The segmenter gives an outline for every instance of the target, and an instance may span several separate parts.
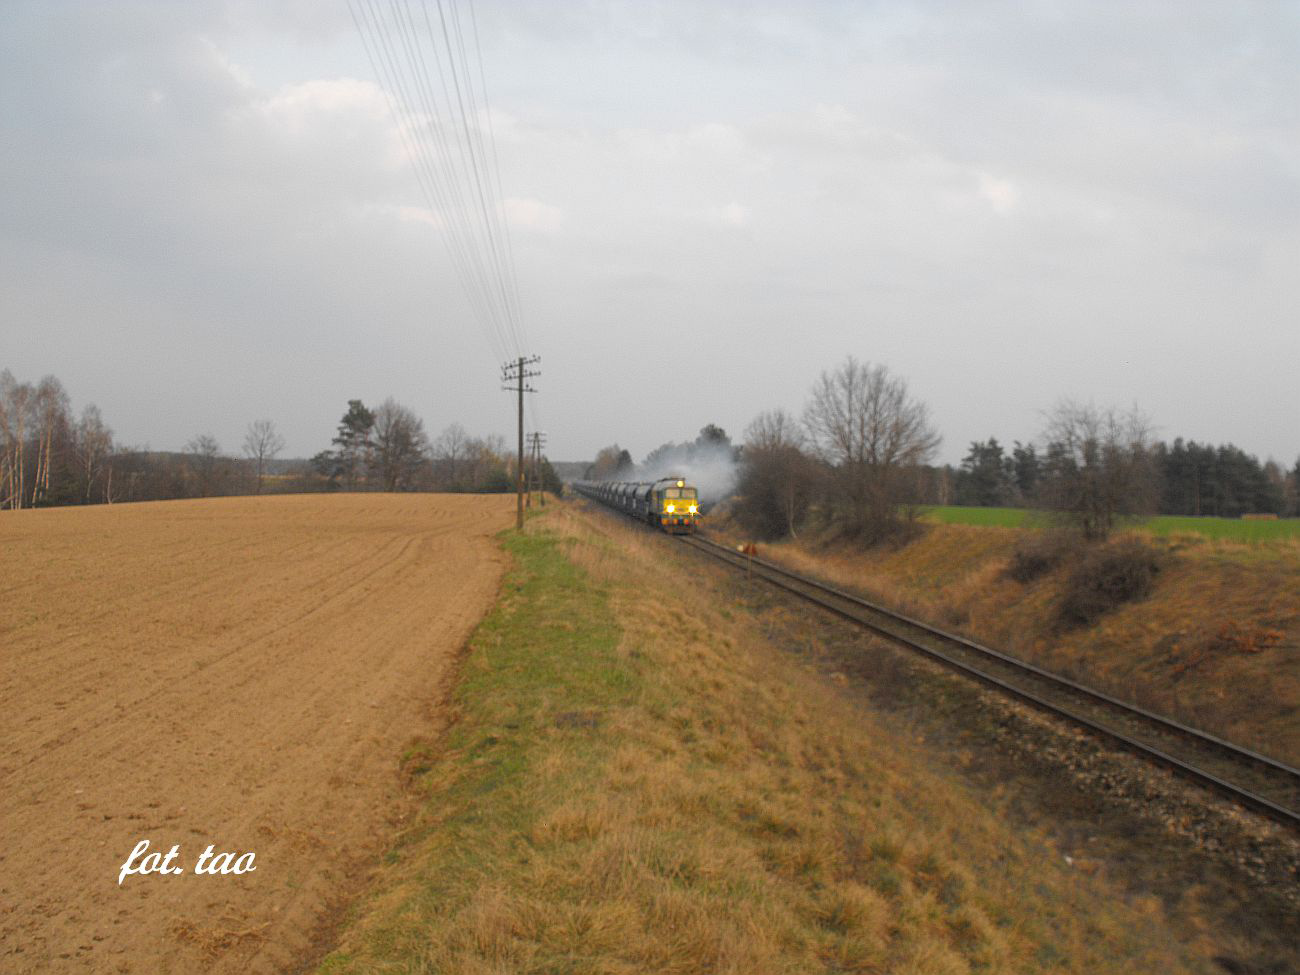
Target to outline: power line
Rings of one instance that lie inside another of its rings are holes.
[[[527,368],[541,359],[528,356],[515,260],[493,128],[476,13],[471,0],[463,17],[458,0],[435,0],[436,15],[430,9],[430,0],[348,0],[349,9],[373,70],[383,89],[427,207],[437,218],[441,236],[472,313],[497,359],[508,360],[502,375],[518,397],[518,525],[522,528],[524,469],[523,422],[525,379],[539,374]],[[529,412],[536,430],[538,412],[530,400]]]
[[[460,78],[448,29],[442,0],[438,0],[439,17],[444,41],[449,55],[448,64],[458,107],[461,126],[465,137],[462,154],[462,162],[467,161],[477,195],[487,241],[496,269],[496,283],[504,303],[507,324],[514,328],[509,299],[507,295],[505,274],[484,189],[483,167],[487,161],[480,162],[475,153],[475,132],[481,150],[481,134],[476,121],[472,134]],[[465,56],[462,36],[459,31],[459,20],[457,16],[456,20],[457,46],[461,53],[463,63]],[[518,337],[517,330],[514,336],[518,350]],[[454,0],[450,0],[451,6],[455,9]],[[466,78],[470,77],[466,66]],[[472,107],[473,101],[471,92],[470,101]],[[426,24],[428,23],[426,4]]]
[[[427,207],[443,221],[443,239],[473,311],[495,352],[504,358],[508,345],[493,308],[481,262],[477,257],[471,229],[464,219],[464,207],[455,204],[460,188],[437,163],[435,149],[430,140],[429,126],[421,125],[407,88],[416,87],[414,76],[409,84],[392,36],[373,0],[353,0],[349,0],[349,7],[374,71],[382,80],[385,94],[398,126],[399,136],[410,158]],[[429,119],[438,115],[431,102],[426,101]],[[434,126],[433,132],[440,135],[442,127]]]
[[[461,12],[458,0],[436,0],[436,13],[429,10],[429,0],[348,0],[349,9],[375,74],[380,79],[427,206],[437,216],[445,244],[478,324],[498,358],[523,355],[525,343],[517,276],[492,125],[476,17],[471,0],[467,16]],[[466,42],[466,20],[472,38]]]
[[[472,0],[470,0],[469,9],[476,57],[479,65],[481,86],[483,91],[484,115],[488,129],[488,144],[491,150],[493,173],[495,177],[498,197],[502,202],[501,221],[507,256],[507,265],[511,275],[511,284],[516,306],[516,316],[522,339],[526,338],[522,314],[519,308],[519,293],[517,275],[509,224],[504,211],[504,194],[487,91],[486,79],[484,71],[476,17]],[[527,343],[521,340],[521,346]]]

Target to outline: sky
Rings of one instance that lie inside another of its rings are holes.
[[[527,428],[545,430],[552,459],[583,460],[615,441],[638,457],[716,422],[738,439],[760,410],[801,411],[813,380],[848,356],[888,365],[929,408],[944,441],[937,459],[956,463],[973,439],[1036,440],[1048,409],[1063,398],[1145,411],[1162,437],[1227,442],[1290,466],[1300,445],[1300,3],[1202,2],[578,2],[478,0],[474,6],[500,176],[527,353],[541,355]],[[251,420],[274,419],[294,457],[325,449],[350,399],[397,399],[420,414],[432,436],[454,421],[475,434],[514,435],[514,398],[501,390],[499,352],[476,314],[443,240],[446,223],[422,195],[401,131],[345,0],[171,2],[6,0],[0,40],[0,366],[29,381],[56,374],[79,406],[97,403],[121,443],[171,450],[206,432],[235,454]]]

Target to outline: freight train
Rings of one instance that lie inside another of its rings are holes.
[[[650,482],[602,482],[578,481],[573,486],[583,496],[607,505],[671,534],[688,534],[697,532],[700,520],[698,491],[679,477],[669,477]]]

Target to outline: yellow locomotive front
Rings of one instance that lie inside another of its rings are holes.
[[[697,530],[700,518],[698,493],[695,488],[687,485],[683,479],[670,479],[656,484],[652,494],[652,501],[660,526],[666,531],[672,533],[692,533]]]

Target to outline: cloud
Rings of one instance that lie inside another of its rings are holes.
[[[713,122],[707,122],[680,128],[622,128],[614,130],[614,137],[625,151],[644,160],[658,164],[691,165],[701,160],[734,161],[750,151],[743,130],[738,126]]]
[[[1038,409],[1065,392],[1145,405],[1169,431],[1294,455],[1294,386],[1284,365],[1300,358],[1300,290],[1292,266],[1300,244],[1300,72],[1289,15],[1201,0],[1117,6],[911,3],[725,4],[620,0],[601,5],[476,3],[508,219],[530,335],[547,365],[536,401],[558,457],[581,457],[613,439],[643,450],[712,422],[740,430],[763,408],[799,405],[808,380],[847,352],[888,363],[931,401],[949,444],[1033,436]],[[0,319],[34,323],[3,365],[30,377],[52,371],[100,407],[127,439],[175,447],[205,428],[237,444],[247,412],[280,421],[297,453],[321,449],[347,397],[407,398],[435,429],[456,418],[488,430],[504,412],[494,385],[474,373],[488,354],[449,253],[345,9],[294,0],[197,4],[18,0],[0,36],[0,135],[7,179],[0,181]],[[1239,347],[1270,350],[1230,367],[1217,352],[1229,332]],[[642,407],[650,394],[672,399],[673,417]],[[1212,398],[1199,395],[1206,376],[1222,377]],[[744,380],[719,380],[718,361]]]
[[[716,122],[710,122],[692,126],[683,133],[682,142],[688,147],[708,153],[725,156],[735,156],[745,151],[746,143],[742,131],[738,126]]]
[[[440,231],[446,226],[445,221],[434,211],[424,207],[405,205],[374,208],[379,212],[391,215],[401,222],[427,226]]]
[[[560,231],[564,223],[564,213],[561,208],[533,199],[522,199],[509,197],[503,200],[502,207],[511,227],[546,235],[554,235]]]
[[[1007,214],[1015,208],[1019,200],[1019,192],[1016,187],[1011,181],[994,177],[986,173],[979,173],[978,178],[979,193],[990,204],[994,211],[1000,214]]]
[[[724,206],[712,208],[707,211],[708,218],[712,221],[728,227],[741,227],[748,223],[750,214],[747,208],[734,201]]]
[[[332,127],[342,120],[353,118],[389,123],[390,115],[384,92],[373,82],[344,78],[314,80],[285,86],[272,94],[257,97],[250,106],[283,133],[299,136],[317,129]]]

